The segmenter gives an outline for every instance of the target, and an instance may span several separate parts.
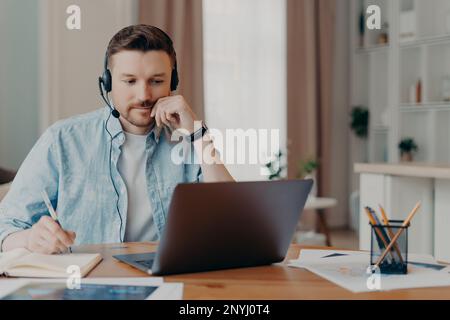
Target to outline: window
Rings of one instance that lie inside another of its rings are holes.
[[[226,129],[256,130],[258,134],[258,164],[251,164],[249,153],[253,152],[247,143],[247,152],[245,164],[226,164],[232,175],[238,180],[263,180],[267,178],[261,169],[266,157],[276,154],[278,148],[270,144],[271,129],[279,129],[279,147],[285,154],[286,146],[286,8],[285,1],[275,0],[203,0],[203,16],[205,116],[208,126],[220,130],[224,138],[226,138]],[[269,131],[265,142],[264,136],[259,134],[261,128]],[[223,152],[224,160],[228,160],[226,147]],[[231,141],[225,139],[225,144]],[[235,163],[239,160],[235,157]]]

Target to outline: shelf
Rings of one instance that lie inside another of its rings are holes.
[[[389,127],[381,125],[375,125],[369,129],[372,131],[378,133],[384,133],[388,131],[389,131]]]
[[[433,45],[446,44],[450,44],[450,34],[446,34],[444,35],[435,36],[429,37],[425,37],[413,40],[408,41],[400,42],[400,47],[402,48],[417,47],[425,45]]]
[[[450,33],[450,0],[423,1],[419,0],[404,0],[398,1],[380,0],[385,21],[389,23],[389,42],[385,44],[378,44],[380,31],[365,31],[363,42],[361,42],[359,19],[362,7],[377,0],[354,0],[352,10],[354,20],[352,32],[352,80],[351,100],[353,105],[364,105],[368,107],[370,114],[368,145],[368,155],[365,159],[385,161],[397,161],[399,156],[397,152],[397,143],[404,137],[413,137],[420,149],[416,155],[418,160],[425,161],[442,160],[450,163],[450,101],[442,101],[446,97],[450,97]],[[421,103],[414,103],[419,79],[421,84]],[[406,34],[409,30],[416,35],[410,38],[400,37],[400,32]],[[400,22],[400,12],[407,12]]]
[[[429,103],[417,104],[400,104],[400,111],[403,112],[424,112],[429,111],[440,110],[449,111],[450,109],[450,102],[427,102]]]
[[[382,52],[387,51],[390,47],[390,45],[388,44],[382,44],[378,45],[375,45],[367,47],[361,48],[356,48],[355,50],[356,54],[367,54],[373,52]]]

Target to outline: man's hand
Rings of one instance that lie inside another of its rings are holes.
[[[75,232],[63,230],[60,225],[49,216],[42,216],[38,222],[32,226],[27,235],[26,248],[31,251],[46,254],[65,252],[69,246],[73,245],[76,236]]]
[[[185,100],[183,96],[179,95],[174,96],[170,96],[159,99],[156,104],[155,104],[151,113],[151,116],[155,118],[156,124],[159,127],[163,125],[167,125],[169,127],[174,130],[181,128],[187,130],[191,134],[194,130],[194,121],[198,119],[192,110]]]

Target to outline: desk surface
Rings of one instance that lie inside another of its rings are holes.
[[[354,294],[304,269],[288,267],[283,263],[267,266],[235,269],[167,276],[163,278],[165,282],[183,282],[184,286],[183,299],[402,299],[450,299],[450,287],[428,288]],[[145,273],[116,260],[111,256],[119,254],[151,252],[156,250],[157,243],[125,243],[123,244],[111,244],[82,246],[74,248],[74,252],[100,252],[104,259],[87,277],[134,277],[147,276]],[[285,261],[296,258],[302,248],[308,248],[293,244],[290,248]]]

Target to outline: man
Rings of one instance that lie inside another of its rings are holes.
[[[170,38],[161,30],[153,26],[137,25],[122,29],[110,40],[105,59],[105,72],[101,78],[101,92],[111,93],[112,103],[105,99],[109,106],[93,112],[57,122],[45,131],[32,149],[19,170],[9,192],[0,205],[0,247],[4,252],[21,246],[35,252],[50,254],[64,251],[73,244],[97,243],[127,241],[153,241],[159,239],[166,221],[170,199],[176,184],[184,182],[234,181],[222,163],[207,161],[198,163],[174,161],[172,151],[176,144],[165,134],[167,128],[184,132],[184,137],[193,145],[192,154],[202,160],[202,153],[211,143],[204,137],[206,125],[198,130],[194,126],[197,117],[183,97],[170,95],[177,85],[176,55]],[[50,216],[41,195],[42,191],[46,191],[58,215],[58,224]]]

